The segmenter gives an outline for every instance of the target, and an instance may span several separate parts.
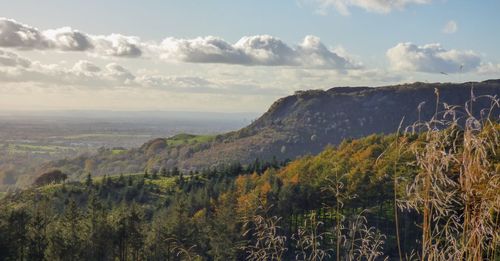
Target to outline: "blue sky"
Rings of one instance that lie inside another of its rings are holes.
[[[467,0],[313,0],[284,1],[279,0],[227,1],[97,1],[33,1],[0,1],[0,16],[5,18],[0,23],[0,91],[0,109],[98,109],[244,111],[263,111],[275,99],[301,89],[312,89],[346,85],[381,85],[415,81],[462,81],[500,78],[500,17],[496,14],[500,8],[500,1],[492,0],[473,1]],[[12,34],[18,35],[32,27],[42,37],[35,42],[12,41]],[[88,42],[67,46],[68,42],[83,38],[60,38],[61,35],[75,37],[75,31],[81,33]],[[72,29],[59,30],[65,26]]]

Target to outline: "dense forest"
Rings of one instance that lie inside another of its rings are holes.
[[[297,160],[264,162],[258,159],[250,164],[231,163],[194,172],[183,172],[176,168],[146,169],[142,174],[95,177],[89,172],[82,181],[64,182],[65,173],[55,172],[57,180],[51,181],[49,173],[32,188],[7,195],[0,201],[0,260],[384,260],[498,260],[500,256],[500,153],[500,126],[495,120],[458,117],[454,107],[428,122],[419,122],[392,135],[373,135],[355,140],[346,140],[336,147],[331,146],[316,156],[307,156]],[[498,101],[493,99],[493,105],[498,107]]]

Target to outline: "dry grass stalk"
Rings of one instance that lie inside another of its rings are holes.
[[[285,246],[286,240],[287,240],[285,236],[280,235],[281,228],[279,224],[282,218],[274,216],[267,217],[267,213],[269,212],[269,208],[258,207],[265,212],[261,215],[257,214],[247,219],[243,226],[248,229],[244,232],[243,236],[251,235],[254,242],[245,247],[247,255],[247,260],[254,261],[276,260],[278,261],[282,260],[284,253],[288,250]]]
[[[316,219],[316,214],[313,213],[309,218],[304,220],[304,225],[299,228],[297,234],[292,236],[296,243],[296,260],[313,261],[319,261],[330,258],[333,251],[333,249],[328,248],[324,248],[325,246],[321,244],[326,238],[331,238],[331,233],[327,232],[321,232],[324,225],[323,222],[318,222]]]
[[[366,225],[367,221],[365,217],[361,213],[348,222],[345,235],[343,237],[343,244],[345,251],[344,260],[367,261],[371,261],[378,260],[383,257],[384,253],[383,250],[383,246],[385,243],[386,236],[379,231],[374,227],[369,227]],[[388,260],[387,256],[384,260]]]
[[[340,260],[342,239],[343,238],[342,231],[344,227],[343,223],[346,217],[342,214],[342,210],[344,206],[344,202],[353,199],[357,197],[357,195],[350,195],[345,188],[344,181],[347,177],[347,173],[339,174],[339,169],[334,169],[333,171],[335,174],[333,178],[327,178],[327,184],[322,190],[327,192],[332,193],[335,198],[335,216],[336,224],[334,228],[334,232],[336,240],[336,260]]]
[[[178,240],[174,238],[170,238],[166,239],[167,244],[168,242],[169,248],[168,246],[169,251],[182,260],[186,260],[190,261],[197,260],[202,260],[201,256],[200,256],[194,251],[196,247],[196,245],[191,246],[187,247],[181,242]]]
[[[335,197],[336,225],[334,226],[332,235],[335,235],[336,245],[336,260],[364,260],[368,261],[377,260],[383,256],[383,247],[386,237],[374,227],[368,227],[366,224],[367,221],[362,212],[354,217],[353,219],[349,220],[342,214],[342,210],[346,201],[354,199],[358,195],[352,195],[348,193],[344,187],[344,180],[347,174],[339,175],[339,170],[334,170],[334,179],[330,179],[327,186],[322,190],[332,193]]]
[[[495,251],[499,246],[499,231],[497,215],[500,211],[500,176],[493,161],[498,149],[499,141],[499,125],[491,121],[491,112],[499,107],[499,100],[495,97],[475,97],[472,93],[472,100],[465,105],[464,115],[460,117],[458,107],[444,104],[445,110],[440,118],[436,115],[428,122],[414,124],[411,129],[423,130],[424,141],[411,147],[416,156],[416,162],[420,171],[407,189],[408,199],[402,202],[401,207],[421,211],[423,216],[420,260],[494,260]],[[472,103],[479,98],[491,99],[492,105],[489,110],[484,110],[480,113],[488,117],[481,119],[477,119],[472,112]]]

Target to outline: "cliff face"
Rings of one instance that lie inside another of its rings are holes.
[[[444,104],[464,106],[474,96],[473,112],[479,117],[481,108],[490,108],[492,100],[481,96],[487,95],[500,96],[500,80],[487,80],[489,81],[459,84],[441,83],[417,83],[383,87],[347,87],[333,88],[326,91],[320,90],[300,91],[290,96],[279,99],[258,119],[248,126],[238,131],[219,135],[213,139],[195,144],[168,145],[168,139],[156,139],[124,154],[116,156],[101,153],[84,159],[51,163],[48,167],[68,167],[68,161],[73,171],[83,168],[80,163],[90,159],[96,163],[95,174],[141,171],[146,167],[151,168],[165,167],[170,168],[177,166],[183,169],[192,169],[237,161],[247,163],[257,159],[268,160],[275,156],[279,159],[291,159],[308,154],[315,154],[321,151],[329,144],[335,145],[347,138],[357,138],[376,133],[391,133],[397,130],[402,121],[403,128],[417,121],[430,119],[436,111],[436,105],[439,101],[438,111],[443,111]],[[492,114],[498,120],[499,112],[498,107]],[[439,100],[436,94],[436,89],[439,94]]]
[[[439,94],[439,104],[438,111],[444,110],[444,104],[465,106],[472,96],[479,97],[486,95],[500,95],[500,80],[491,80],[479,83],[449,84],[434,84],[418,83],[385,87],[371,88],[364,87],[354,88],[335,88],[325,91],[302,91],[291,96],[280,99],[259,119],[247,127],[247,132],[257,135],[261,132],[271,129],[285,136],[285,140],[276,140],[275,144],[287,147],[283,156],[292,158],[309,153],[316,153],[320,151],[328,144],[337,144],[347,138],[356,138],[375,133],[391,133],[396,131],[402,121],[403,128],[419,120],[428,120],[435,114],[438,98],[436,94],[436,88]],[[483,97],[475,99],[473,108],[479,108],[473,112],[480,118],[480,109],[491,107],[491,100]],[[275,146],[264,150],[280,156]],[[498,116],[498,109],[494,115]]]

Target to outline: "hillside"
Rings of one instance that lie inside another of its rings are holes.
[[[284,215],[283,232],[290,238],[300,227],[296,220],[308,218],[306,212],[318,209],[322,202],[331,202],[331,196],[319,189],[325,182],[319,178],[325,175],[323,170],[331,167],[333,162],[343,164],[352,172],[356,172],[358,164],[372,166],[371,171],[382,172],[388,164],[373,164],[382,151],[387,150],[394,140],[393,136],[373,136],[345,143],[337,149],[329,148],[317,156],[304,158],[278,170],[272,169],[254,174],[223,170],[205,171],[189,177],[160,175],[155,177],[142,175],[109,176],[85,181],[40,186],[9,194],[0,203],[0,260],[17,255],[16,250],[25,242],[16,239],[21,233],[10,233],[16,227],[30,230],[36,226],[43,229],[34,230],[38,237],[30,236],[30,242],[43,242],[42,252],[30,246],[26,248],[43,256],[83,256],[88,260],[97,260],[93,256],[105,257],[104,260],[111,260],[128,249],[140,249],[145,256],[144,260],[187,260],[187,258],[175,259],[177,254],[173,247],[179,244],[193,252],[188,254],[203,256],[202,260],[244,260],[245,252],[240,248],[245,239],[243,228],[239,222],[244,215],[256,208],[254,200],[261,197],[276,205],[275,214]],[[371,183],[366,189],[382,185],[389,187],[385,178]],[[310,178],[297,175],[301,170],[307,170]],[[389,218],[384,216],[376,223],[389,223]],[[388,251],[394,251],[394,244],[391,240],[387,245]],[[380,201],[372,201],[365,207],[372,207]],[[58,249],[70,248],[71,243],[76,246],[65,252]],[[330,225],[332,221],[325,216],[323,221]],[[74,230],[78,236],[72,237],[71,231],[67,227]],[[285,260],[292,260],[292,250]],[[394,154],[393,148],[386,156]],[[382,202],[388,198],[378,197]],[[127,238],[132,232],[134,237]]]
[[[418,83],[381,87],[337,87],[325,91],[321,90],[298,91],[293,95],[279,99],[263,115],[248,126],[237,131],[215,136],[198,136],[183,134],[168,138],[160,138],[149,141],[139,148],[126,151],[100,150],[98,154],[82,156],[50,163],[41,168],[40,172],[58,168],[79,177],[87,171],[96,175],[140,172],[145,169],[171,169],[175,167],[185,170],[190,170],[238,161],[244,164],[252,162],[257,158],[268,161],[275,157],[279,160],[294,159],[300,156],[319,153],[329,144],[335,145],[346,139],[363,137],[371,134],[390,133],[395,132],[403,119],[403,126],[407,126],[417,121],[430,119],[436,110],[436,88],[439,93],[439,106],[438,111],[442,111],[444,104],[464,106],[467,101],[471,99],[472,87],[475,97],[490,95],[500,96],[500,80],[490,80],[481,82],[471,82],[459,84],[445,83]],[[490,108],[491,99],[477,98],[474,103],[474,108]],[[492,115],[497,119],[499,113],[497,108]],[[472,111],[479,116],[480,111]]]
[[[406,190],[422,171],[414,151],[426,152],[425,145],[435,145],[435,141],[442,141],[451,154],[441,153],[443,157],[453,156],[465,161],[447,161],[446,175],[455,179],[463,170],[463,163],[471,159],[461,156],[471,150],[465,148],[469,143],[464,143],[467,132],[451,128],[446,131],[433,131],[432,135],[374,135],[344,142],[336,147],[329,147],[317,155],[305,157],[291,162],[285,166],[250,173],[237,168],[223,167],[190,174],[185,173],[153,175],[140,174],[108,176],[93,179],[89,176],[82,181],[44,185],[9,194],[0,200],[0,260],[25,255],[18,249],[29,249],[29,255],[45,256],[49,260],[72,260],[71,256],[84,257],[76,260],[114,260],[118,256],[140,254],[143,259],[133,258],[127,260],[189,260],[189,256],[196,256],[198,260],[244,260],[247,255],[242,246],[256,246],[255,234],[245,236],[247,229],[243,223],[246,218],[264,216],[263,220],[276,222],[276,233],[286,240],[283,260],[296,260],[296,254],[300,249],[302,232],[327,236],[336,239],[332,232],[338,221],[352,229],[351,221],[362,216],[360,225],[370,226],[369,233],[351,233],[347,230],[338,231],[349,243],[365,237],[367,247],[377,245],[377,255],[386,256],[391,260],[398,260],[398,241],[394,216],[394,197],[404,201],[412,198]],[[489,226],[498,229],[498,222],[495,218],[499,208],[498,177],[500,166],[498,139],[500,124],[487,124],[473,136],[492,146],[483,147],[486,151],[481,173],[489,179],[475,181],[475,197],[483,197],[479,204],[494,204],[484,208],[483,220],[495,220]],[[400,223],[399,241],[402,253],[410,253],[420,246],[422,212],[402,208],[398,215]],[[319,247],[333,255],[337,251],[345,256],[352,249],[347,244],[335,250],[335,240],[324,240]],[[463,211],[463,196],[457,193],[445,214]],[[462,188],[445,183],[439,188],[448,191]],[[498,250],[498,242],[491,244],[493,250]],[[448,148],[452,143],[456,145],[456,150]],[[440,258],[436,260],[456,260]]]

